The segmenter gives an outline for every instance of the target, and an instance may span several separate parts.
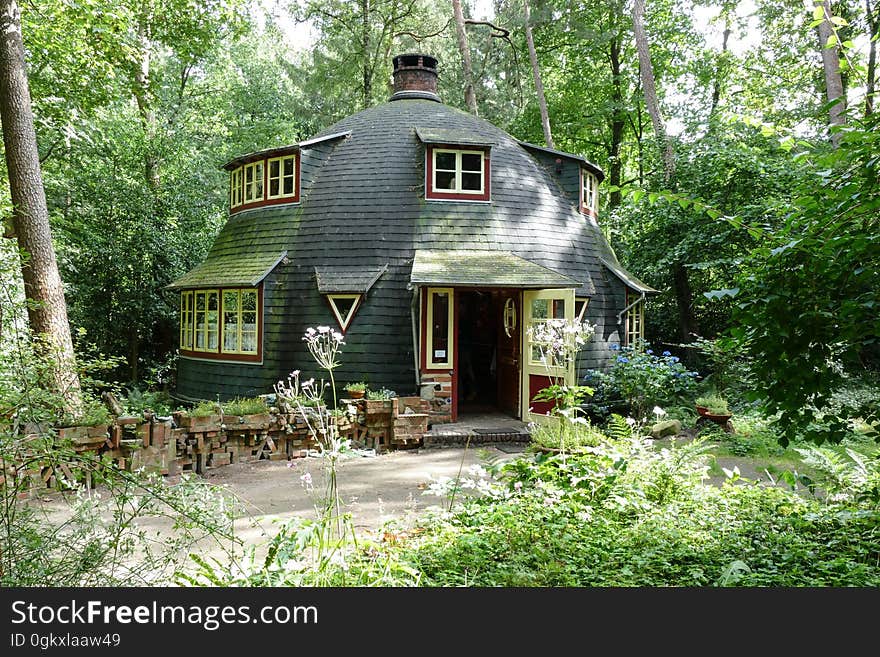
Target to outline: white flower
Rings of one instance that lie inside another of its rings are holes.
[[[523,485],[522,482],[518,481],[514,483],[514,490],[519,491],[521,490]]]
[[[318,333],[322,334],[326,334],[330,332],[331,330],[329,326],[318,326],[317,329]]]
[[[659,418],[664,416],[668,413],[665,410],[658,406],[653,407],[653,413]]]
[[[476,464],[469,467],[468,470],[469,474],[480,477],[484,477],[488,476],[488,472],[479,464]]]

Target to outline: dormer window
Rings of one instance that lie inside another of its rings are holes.
[[[230,187],[229,200],[231,212],[265,206],[298,203],[300,195],[300,150],[291,151],[292,146],[247,156],[226,165],[226,169],[230,172]],[[234,165],[241,161],[240,167]]]
[[[426,151],[426,199],[433,200],[487,201],[490,197],[490,160],[488,150],[469,148],[459,148],[435,146],[427,146]]]
[[[598,177],[593,173],[581,167],[581,197],[580,202],[581,208],[581,212],[596,218],[598,215]]]

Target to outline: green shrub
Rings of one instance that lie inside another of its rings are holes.
[[[571,422],[561,418],[555,421],[547,421],[536,426],[531,432],[531,446],[548,449],[558,449],[563,448],[567,451],[572,451],[587,446],[597,446],[604,435],[588,423]]]
[[[366,383],[362,381],[357,382],[352,382],[345,385],[343,389],[349,392],[365,392],[367,387]]]
[[[126,413],[138,415],[149,410],[161,416],[169,416],[174,408],[174,402],[166,391],[142,391],[138,388],[134,388],[130,390],[122,401]]]

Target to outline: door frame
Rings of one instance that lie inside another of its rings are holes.
[[[574,363],[569,363],[567,367],[548,367],[542,363],[537,363],[532,360],[532,351],[528,334],[528,330],[534,321],[532,317],[532,302],[541,299],[564,301],[563,318],[569,321],[574,320],[575,294],[575,288],[560,288],[556,289],[524,290],[521,297],[522,314],[521,337],[522,341],[520,373],[521,377],[521,421],[530,422],[546,421],[547,415],[531,412],[531,387],[532,377],[540,377],[561,376],[566,385],[572,385],[574,381]]]

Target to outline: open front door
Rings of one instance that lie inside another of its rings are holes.
[[[522,358],[522,421],[535,421],[549,412],[553,404],[546,402],[532,402],[532,398],[542,389],[551,384],[551,377],[562,380],[570,386],[573,382],[574,375],[573,366],[566,367],[541,361],[541,351],[530,342],[528,329],[550,319],[558,319],[573,320],[575,307],[574,289],[551,289],[553,290],[523,291]]]

